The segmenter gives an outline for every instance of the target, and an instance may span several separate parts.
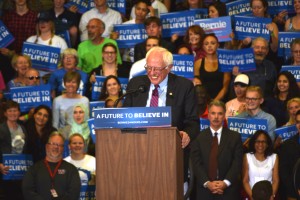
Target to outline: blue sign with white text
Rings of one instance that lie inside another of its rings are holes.
[[[253,137],[251,136],[258,130],[263,130],[267,131],[268,130],[267,121],[266,119],[249,119],[234,117],[228,117],[228,128],[234,131],[240,132],[242,139],[243,143],[247,138]]]
[[[232,72],[233,67],[237,66],[238,67],[240,72],[244,72],[251,71],[256,69],[256,64],[255,64],[253,48],[244,48],[246,49],[234,50],[219,49],[217,50],[219,66],[219,70],[223,72]]]
[[[2,175],[4,181],[5,180],[22,180],[28,168],[33,165],[32,155],[26,154],[3,154],[3,159],[2,164],[9,167],[9,173],[6,175]]]
[[[69,8],[72,6],[76,6],[78,10],[78,13],[82,14],[89,10],[90,8],[89,4],[91,0],[69,0],[64,6],[64,7]]]
[[[9,31],[2,21],[0,19],[0,48],[4,48],[10,45],[15,39],[13,36]]]
[[[274,131],[277,136],[281,137],[283,141],[284,141],[292,137],[298,133],[298,129],[297,131],[296,125],[292,125],[290,126],[285,126],[275,129]]]
[[[210,127],[210,121],[209,120],[204,118],[200,118],[200,131],[202,131]]]
[[[95,128],[135,128],[158,127],[171,127],[171,107],[130,107],[128,108],[110,108],[96,109],[95,112],[95,121],[94,119]]]
[[[205,8],[199,8],[197,9],[190,9],[190,10],[195,12],[195,20],[198,19],[205,19],[209,18],[208,14],[208,10]]]
[[[294,13],[294,8],[293,1],[291,0],[268,0],[268,13],[271,15],[276,15],[280,13],[282,11],[287,11],[289,13]]]
[[[90,111],[90,118],[94,118],[94,111],[95,109],[104,108],[105,106],[105,101],[92,101],[94,102],[90,102],[90,107],[89,105]]]
[[[180,76],[182,76],[186,78],[193,78],[194,76],[194,56],[192,55],[183,55],[173,54],[173,63],[172,72],[177,75]]]
[[[273,19],[269,18],[254,17],[244,16],[233,16],[233,22],[235,38],[239,40],[242,40],[248,37],[254,39],[258,37],[262,37],[269,41],[270,37],[270,32],[266,27],[266,25],[271,23]]]
[[[237,0],[239,1],[235,1],[227,3],[226,4],[226,8],[228,16],[241,15],[250,15],[252,12],[252,10],[250,6],[250,1],[248,0]]]
[[[37,44],[25,42],[24,41],[23,46],[22,53],[27,55],[31,58],[32,64],[33,67],[39,70],[45,71],[49,71],[51,72],[57,69],[58,61],[59,63],[61,50],[60,48],[44,45]]]
[[[281,71],[289,71],[295,78],[297,82],[300,82],[300,66],[295,66],[289,65],[291,66],[282,66]]]
[[[291,55],[290,43],[296,38],[300,38],[300,32],[279,32],[278,37],[278,56],[288,57],[292,56]]]
[[[143,42],[148,36],[145,29],[143,24],[122,24],[120,25],[114,25],[114,32],[118,32],[119,36],[117,40],[116,39],[119,48],[129,48],[133,47],[137,44]]]

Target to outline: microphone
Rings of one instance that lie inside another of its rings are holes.
[[[147,91],[147,87],[144,85],[140,85],[137,89],[133,90],[129,90],[115,101],[114,104],[113,108],[114,107],[115,109],[120,101],[121,100],[125,97],[130,94],[139,93],[143,93]]]

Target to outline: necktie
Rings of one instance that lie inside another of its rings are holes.
[[[158,107],[158,100],[159,96],[158,93],[158,89],[159,85],[155,85],[155,87],[152,92],[152,97],[150,103],[150,107]]]
[[[217,179],[217,175],[218,161],[217,159],[218,155],[218,136],[217,138],[218,133],[216,132],[214,135],[211,146],[211,149],[209,157],[209,177],[210,181],[213,181]]]

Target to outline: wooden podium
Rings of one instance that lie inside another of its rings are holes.
[[[96,129],[96,196],[97,200],[178,200],[183,199],[183,151],[181,147],[181,139],[177,130],[174,126],[170,128],[148,128],[143,130],[133,131],[122,131],[119,129]]]

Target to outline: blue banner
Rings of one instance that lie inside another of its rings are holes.
[[[228,3],[226,3],[226,8],[228,16],[241,15],[248,15],[252,14],[252,10],[250,6],[250,1],[248,0],[237,0],[239,1],[235,1]]]
[[[242,140],[243,142],[248,138],[252,137],[253,134],[258,130],[263,130],[268,131],[267,120],[265,119],[249,119],[234,117],[228,117],[228,128],[235,131],[239,132],[241,135]]]
[[[180,12],[164,13],[160,14],[160,18],[162,23],[162,33],[163,37],[170,37],[174,34],[178,34],[180,36],[184,36],[188,27],[192,25],[194,25],[195,13],[195,11],[182,11]]]
[[[71,41],[70,37],[69,32],[67,29],[66,31],[59,33],[57,33],[55,34],[63,38],[66,42],[69,48],[73,47],[71,45]]]
[[[96,190],[96,186],[94,185],[82,185],[81,188],[80,192],[80,196],[79,200],[83,199],[86,200],[84,199],[92,200],[96,200],[95,192]]]
[[[3,176],[3,180],[22,180],[24,175],[29,167],[33,165],[32,155],[26,154],[3,154],[3,162],[2,162],[4,166],[8,166],[9,168],[9,173],[6,175],[1,175]]]
[[[288,13],[292,13],[296,12],[294,10],[293,0],[268,0],[268,13],[271,15],[277,15],[279,12],[284,11],[288,11]]]
[[[202,131],[210,127],[210,121],[209,120],[204,118],[200,118],[200,131]]]
[[[254,17],[244,16],[233,16],[233,21],[235,38],[239,40],[242,40],[248,37],[254,39],[258,37],[262,37],[269,41],[270,37],[270,32],[266,27],[266,25],[271,23],[273,19],[269,18]]]
[[[199,8],[197,9],[190,9],[190,10],[195,12],[195,20],[198,19],[205,19],[209,18],[208,13],[208,9],[204,8]]]
[[[82,14],[89,10],[90,8],[90,2],[94,0],[69,0],[68,3],[67,2],[64,6],[67,8],[69,8],[74,5],[77,7],[79,13]]]
[[[71,152],[71,150],[69,148],[69,138],[65,138],[64,147],[63,154],[63,158],[65,158],[69,156],[70,156]]]
[[[90,111],[90,118],[94,118],[94,111],[95,109],[104,108],[105,106],[105,101],[92,101],[94,102],[90,102],[90,107],[89,105]]]
[[[278,45],[278,56],[286,57],[290,57],[291,55],[290,43],[296,38],[300,38],[300,32],[279,32],[278,39],[279,44]]]
[[[131,107],[129,108],[107,108],[95,110],[95,119],[94,123],[96,128],[135,128],[158,127],[171,127],[171,107]]]
[[[94,144],[96,144],[96,134],[95,130],[94,126],[95,128],[94,123],[94,118],[90,118],[92,119],[87,120],[89,127],[90,131],[90,135],[92,139]]]
[[[293,74],[297,82],[300,82],[300,66],[295,66],[289,65],[291,66],[282,66],[281,71],[288,71],[292,74]]]
[[[119,48],[131,48],[135,46],[135,45],[144,41],[146,40],[148,36],[145,29],[143,24],[122,24],[120,25],[114,25],[114,32],[118,32],[119,34],[119,36],[117,40],[116,39]]]
[[[192,55],[183,55],[173,54],[173,63],[172,72],[177,75],[180,76],[182,76],[186,78],[193,78],[194,76],[194,56]]]
[[[108,7],[117,11],[124,15],[126,14],[126,0],[106,0],[106,3]],[[94,1],[92,0],[90,0],[89,8],[91,9],[91,8],[95,7],[94,5]]]
[[[232,70],[234,66],[238,66],[239,67],[239,71],[242,72],[252,71],[256,69],[256,64],[255,64],[253,48],[244,48],[246,49],[233,50],[219,49],[217,50],[219,66],[219,70],[223,72],[232,72]]]
[[[10,45],[15,39],[13,36],[9,31],[2,21],[0,19],[0,48],[4,48]]]
[[[96,80],[96,81],[92,86],[92,101],[96,101],[99,100],[100,95],[101,91],[104,81],[107,78],[104,76],[95,76]],[[121,88],[123,91],[124,94],[126,91],[127,86],[128,82],[128,78],[122,78],[118,77],[119,80],[121,84]]]
[[[213,33],[216,35],[219,41],[220,42],[229,41],[233,40],[228,36],[231,34],[232,30],[231,22],[231,18],[227,16],[227,17],[212,18],[206,19],[199,19],[194,21],[194,24],[199,26],[202,27],[206,34]]]
[[[51,72],[57,69],[58,61],[59,63],[60,57],[61,49],[55,47],[37,44],[32,43],[24,42],[23,46],[22,53],[27,55],[30,56],[32,62],[32,66],[37,69],[39,70],[46,71],[51,71]]]
[[[298,134],[298,129],[297,131],[296,125],[293,125],[289,126],[285,126],[275,129],[274,131],[277,136],[282,138],[282,141],[284,141],[292,137],[297,134]]]
[[[49,106],[51,109],[52,105],[51,98],[50,85],[41,85],[39,86],[34,86],[18,87],[14,87],[10,89],[10,98],[16,102],[20,105],[21,112],[27,112],[31,109],[43,104]]]

